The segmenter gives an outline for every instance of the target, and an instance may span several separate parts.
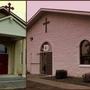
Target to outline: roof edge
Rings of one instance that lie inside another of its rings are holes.
[[[43,13],[47,12],[51,13],[49,12],[54,13],[59,13],[66,14],[70,14],[83,15],[90,16],[90,12],[88,11],[82,11],[78,10],[80,11],[76,10],[72,10],[60,9],[46,8],[40,8],[29,20],[27,23],[27,29],[30,29],[28,28],[32,26],[32,22],[33,24],[36,20],[37,22],[37,20]],[[29,25],[30,25],[30,26],[29,27]]]
[[[26,26],[26,22],[18,16],[12,12],[10,10],[10,15],[9,13],[7,9],[3,6],[2,7],[1,5],[0,10],[3,10],[9,15],[7,16],[11,15],[12,16],[22,23],[22,24]]]

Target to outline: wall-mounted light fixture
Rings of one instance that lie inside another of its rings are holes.
[[[31,42],[33,39],[33,37],[30,37]]]

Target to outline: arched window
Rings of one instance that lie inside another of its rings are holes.
[[[90,42],[87,40],[83,40],[80,45],[80,64],[85,64],[86,65],[90,64]]]
[[[43,52],[51,52],[52,50],[51,51],[51,46],[48,42],[44,42],[41,47],[40,51]]]
[[[0,45],[0,54],[8,53],[7,52],[7,47],[5,45],[1,44]]]

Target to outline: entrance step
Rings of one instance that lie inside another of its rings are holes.
[[[26,79],[25,78],[21,76],[9,75],[0,75],[0,90],[6,89],[11,90],[9,89],[14,89],[25,88],[26,86]]]

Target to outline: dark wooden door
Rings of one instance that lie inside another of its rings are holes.
[[[40,70],[41,74],[52,75],[52,52],[44,52],[46,53],[41,53],[40,56]]]
[[[47,52],[46,55],[46,74],[48,75],[52,75],[52,53],[51,52]]]
[[[45,64],[45,57],[44,53],[40,53],[40,72],[41,74],[45,74],[44,66]]]
[[[8,54],[0,54],[0,74],[8,74]]]

